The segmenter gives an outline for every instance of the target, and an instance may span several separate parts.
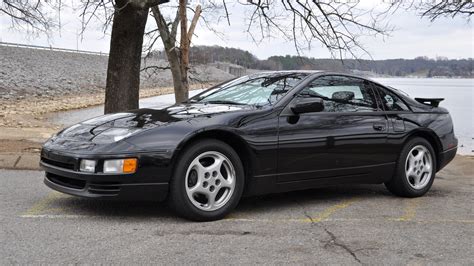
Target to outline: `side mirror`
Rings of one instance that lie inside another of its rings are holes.
[[[320,112],[324,110],[324,106],[323,99],[319,98],[309,97],[311,98],[297,98],[295,103],[290,107],[293,113],[297,114],[315,112]]]

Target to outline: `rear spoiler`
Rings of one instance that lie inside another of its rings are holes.
[[[415,98],[416,101],[423,104],[429,105],[434,107],[438,107],[440,102],[444,100],[444,98]]]

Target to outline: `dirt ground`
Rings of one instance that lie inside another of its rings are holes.
[[[0,151],[3,152],[24,152],[39,153],[41,148],[42,143],[32,141],[22,140],[2,140],[1,142],[1,146]]]

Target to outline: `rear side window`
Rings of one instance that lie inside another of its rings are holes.
[[[359,79],[341,76],[325,76],[316,79],[300,92],[299,97],[316,97],[324,99],[324,112],[366,112],[377,111],[377,106],[374,93],[372,89]]]
[[[374,84],[375,89],[379,92],[383,107],[384,106],[385,111],[407,111],[411,110],[409,108],[397,95],[382,87]]]

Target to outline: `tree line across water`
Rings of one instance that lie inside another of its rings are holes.
[[[473,59],[449,59],[444,57],[430,58],[422,56],[411,59],[393,59],[377,60],[347,59],[342,61],[338,59],[319,59],[300,56],[294,56],[290,55],[282,56],[272,56],[266,59],[261,60],[248,51],[243,50],[236,48],[232,48],[217,46],[193,46],[190,50],[190,64],[207,64],[215,62],[227,62],[239,65],[249,69],[270,70],[325,70],[343,72],[350,72],[355,70],[371,72],[375,75],[382,75],[403,77],[407,76],[430,77],[459,77],[470,78],[474,77],[473,72]],[[155,52],[151,55],[166,60],[166,56],[161,52]]]

